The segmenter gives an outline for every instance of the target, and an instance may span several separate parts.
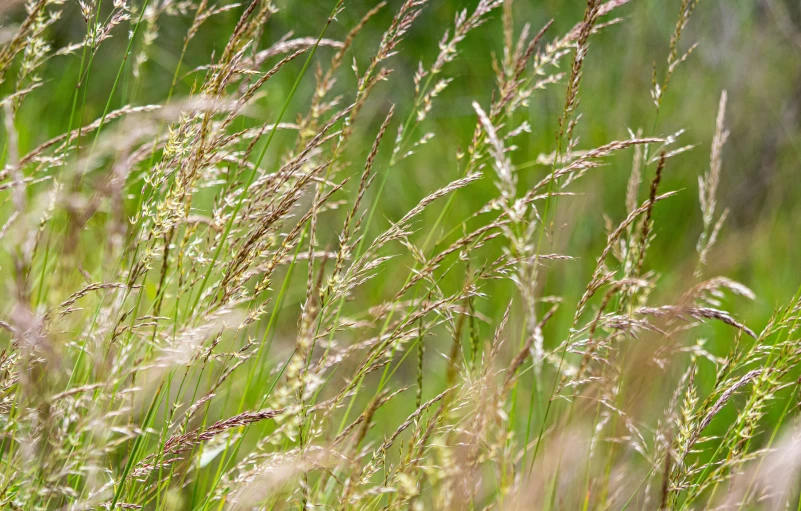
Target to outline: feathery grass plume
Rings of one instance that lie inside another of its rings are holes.
[[[667,60],[667,65],[662,82],[658,82],[657,77],[656,64],[653,65],[651,96],[658,113],[660,110],[664,96],[674,72],[679,65],[686,60],[696,48],[698,43],[694,43],[683,53],[679,55],[680,48],[679,47],[681,37],[693,13],[700,0],[681,0],[679,7],[679,11],[676,23],[670,39],[669,50]]]
[[[579,87],[583,73],[582,70],[584,61],[587,55],[589,38],[600,14],[601,3],[597,0],[588,0],[583,19],[576,38],[576,46],[567,87],[562,115],[557,136],[557,156],[564,150],[568,154],[572,151],[573,136],[576,120],[572,118],[579,104]]]
[[[642,226],[639,245],[637,251],[637,258],[636,269],[634,275],[637,276],[641,273],[646,251],[649,244],[649,238],[652,227],[651,223],[654,204],[656,200],[656,196],[659,184],[662,178],[662,173],[664,169],[666,160],[665,152],[663,151],[660,155],[655,174],[650,187],[649,206],[642,221]]]
[[[730,133],[724,125],[727,96],[725,89],[721,94],[716,122],[716,127],[710,154],[710,167],[706,173],[698,178],[699,192],[699,199],[701,207],[703,223],[703,230],[696,245],[699,256],[698,266],[695,271],[695,276],[700,277],[703,268],[706,264],[709,251],[716,241],[723,223],[728,215],[728,207],[715,221],[716,199],[722,165],[722,151]]]

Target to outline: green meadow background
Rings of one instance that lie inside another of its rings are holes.
[[[727,124],[731,132],[725,151],[717,207],[731,211],[710,256],[706,276],[725,275],[751,287],[758,299],[729,298],[725,304],[739,320],[759,331],[776,307],[788,302],[801,284],[801,129],[801,4],[788,0],[701,0],[681,39],[682,51],[697,41],[698,47],[674,73],[658,117],[650,95],[653,68],[661,79],[680,2],[676,0],[635,0],[613,12],[621,20],[592,37],[580,91],[579,149],[588,149],[638,132],[663,136],[683,130],[678,145],[694,145],[693,149],[669,160],[660,190],[680,190],[676,196],[655,206],[655,239],[644,268],[659,275],[653,303],[674,303],[692,285],[697,256],[695,246],[702,229],[697,178],[707,170],[719,99],[724,88],[728,93]],[[488,23],[471,33],[443,74],[453,79],[419,130],[436,134],[432,140],[391,170],[381,194],[372,186],[366,200],[379,205],[369,231],[375,235],[414,206],[421,197],[459,177],[458,150],[468,145],[477,121],[471,102],[487,105],[496,86],[491,60],[502,52],[503,30],[499,9]],[[574,185],[575,197],[559,198],[548,251],[570,255],[574,261],[550,261],[539,283],[541,296],[555,295],[572,304],[580,298],[606,240],[605,217],[616,225],[625,217],[626,184],[631,170],[632,150],[613,156]],[[361,115],[354,141],[345,157],[359,170],[390,103],[399,110],[395,120],[407,118],[413,97],[412,76],[420,60],[428,64],[437,54],[437,44],[459,9],[473,7],[474,0],[433,0],[391,59],[392,75],[376,89]],[[54,57],[42,69],[43,86],[29,95],[16,118],[21,154],[67,130],[81,55]],[[129,58],[110,106],[158,104],[165,100],[192,15],[161,17],[159,34],[139,77],[133,76]],[[513,153],[521,190],[546,176],[551,168],[536,163],[539,155],[554,152],[558,119],[563,106],[565,83],[557,83],[532,95],[527,114],[532,130],[516,139],[518,150]],[[202,82],[202,67],[221,52],[243,8],[239,7],[205,22],[177,71],[180,78],[173,98],[181,98]],[[102,115],[127,43],[127,22],[102,46],[89,71],[81,122],[86,125]],[[287,35],[317,37],[334,1],[277,0],[279,11],[264,29],[263,48]],[[100,250],[102,212],[81,234],[82,249],[63,255],[59,268],[74,268],[75,279],[48,283],[48,300],[57,303],[80,283],[79,267],[96,277],[111,271]],[[517,31],[527,22],[535,33],[550,19],[555,20],[544,40],[562,35],[581,19],[585,3],[577,0],[519,0],[513,4]],[[274,366],[292,349],[299,307],[305,296],[305,268],[299,268],[291,280],[270,358]],[[392,297],[414,262],[405,254],[359,290],[345,312]],[[299,58],[273,78],[249,114],[253,126],[273,118],[284,102],[303,62]],[[489,168],[482,181],[458,192],[440,234],[446,233],[498,194]],[[400,1],[393,0],[367,25],[347,58],[365,67]],[[445,334],[432,340],[426,360],[427,395],[441,392],[450,340]],[[86,29],[76,1],[66,2],[62,19],[50,29],[55,48],[81,40]],[[475,309],[497,323],[514,291],[509,281],[487,283]],[[340,40],[374,3],[350,0],[325,35]],[[713,354],[724,355],[735,333],[729,326],[709,324],[698,331]],[[565,338],[573,317],[571,306],[548,323],[545,335],[546,348],[552,348]],[[291,118],[306,111],[315,82],[310,72],[290,105]],[[265,168],[278,168],[276,152],[294,143],[293,133],[279,133],[264,161]],[[414,407],[414,392],[409,392],[380,413],[405,417]],[[144,169],[138,169],[129,184],[126,208],[134,215]],[[426,236],[442,208],[432,206],[417,223],[417,242]],[[415,382],[413,357],[395,374],[398,386]],[[109,167],[91,171],[80,187],[88,193]],[[341,73],[336,89],[350,95],[354,85],[353,74]],[[336,243],[337,223],[320,230],[321,243]],[[208,214],[214,191],[193,201],[198,212]],[[520,393],[539,392],[530,373],[521,382]],[[334,50],[322,47],[313,60],[325,67]],[[503,248],[497,242],[481,250],[488,261]],[[675,380],[676,373],[657,374],[649,386]],[[7,24],[22,17],[19,6],[5,13]],[[11,214],[10,194],[2,195],[3,218]],[[480,335],[491,338],[494,327],[478,321]],[[386,172],[387,151],[379,153],[378,174]],[[4,278],[12,279],[8,255],[2,256]],[[463,273],[445,276],[452,286],[460,285]],[[40,275],[41,261],[35,261],[33,274]],[[647,385],[632,396],[647,395]],[[52,229],[67,219],[56,217]],[[530,402],[527,394],[518,403]]]
[[[650,95],[653,65],[662,74],[679,1],[636,0],[614,12],[622,21],[593,37],[581,89],[580,149],[629,136],[627,130],[664,135],[685,129],[678,143],[697,145],[694,149],[672,160],[665,174],[664,189],[681,189],[681,193],[655,210],[657,236],[649,268],[662,273],[663,289],[679,290],[694,268],[701,215],[697,198],[697,176],[706,169],[720,92],[728,91],[727,123],[731,133],[725,149],[719,204],[731,210],[720,240],[710,256],[709,273],[725,274],[746,283],[760,298],[739,311],[742,318],[759,323],[778,304],[795,292],[799,274],[799,197],[799,120],[801,105],[801,14],[797,3],[780,0],[701,0],[681,40],[684,50],[695,41],[699,46],[674,74],[658,120]],[[491,58],[502,50],[500,10],[460,45],[461,51],[444,73],[454,80],[439,99],[424,128],[437,134],[434,140],[390,174],[380,204],[379,217],[397,218],[427,192],[457,177],[456,149],[467,145],[476,121],[471,101],[487,104],[495,87]],[[631,153],[611,159],[608,165],[583,179],[580,198],[560,202],[560,216],[578,219],[557,234],[559,248],[580,259],[559,269],[564,277],[547,283],[549,293],[576,297],[580,293],[603,243],[603,214],[622,219]],[[414,26],[393,59],[393,73],[369,101],[360,127],[369,139],[391,100],[403,115],[412,98],[412,75],[419,61],[428,62],[436,55],[437,43],[457,11],[476,2],[443,0],[432,3]],[[78,56],[55,57],[43,68],[46,85],[30,95],[17,118],[36,120],[18,124],[21,154],[66,130],[78,69]],[[160,35],[138,80],[125,73],[111,106],[164,102],[191,17],[165,16],[160,21]],[[556,122],[563,103],[564,85],[556,84],[533,95],[529,109],[532,132],[521,136],[513,159],[520,169],[521,186],[546,175],[547,166],[526,164],[554,150]],[[195,37],[185,58],[175,97],[187,94],[202,75],[193,71],[221,51],[242,9],[211,18]],[[89,123],[102,115],[127,40],[120,29],[113,40],[103,44],[91,67],[83,122]],[[329,2],[283,1],[264,33],[265,42],[276,41],[290,32],[297,36],[315,37],[330,11]],[[584,3],[574,0],[516,1],[515,22],[518,29],[527,22],[536,30],[553,17],[550,37],[566,32],[582,15]],[[362,65],[370,58],[398,2],[394,1],[367,26],[351,53]],[[455,219],[471,214],[496,192],[488,175],[483,182],[460,194],[450,215]],[[67,2],[63,19],[52,30],[55,47],[80,40],[85,30],[75,2]],[[295,77],[290,70],[275,77],[253,117],[255,123],[282,104]],[[349,1],[326,36],[341,39],[374,2]],[[294,112],[303,112],[314,83],[311,73],[296,97]],[[322,48],[315,60],[324,65],[333,50]],[[371,282],[377,294],[392,275]],[[341,90],[349,86],[340,78]]]

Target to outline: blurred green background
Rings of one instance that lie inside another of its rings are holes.
[[[674,73],[658,118],[650,94],[653,67],[662,77],[680,0],[635,0],[612,13],[623,19],[592,37],[580,92],[579,149],[588,149],[642,130],[644,134],[668,135],[684,129],[678,145],[694,144],[696,148],[668,161],[661,190],[680,189],[679,195],[659,204],[654,211],[656,237],[645,266],[660,275],[654,303],[673,303],[692,284],[697,258],[695,246],[702,229],[697,179],[709,167],[709,152],[721,90],[728,90],[727,126],[732,131],[724,151],[723,174],[718,196],[719,211],[728,207],[731,213],[709,258],[706,276],[726,275],[752,288],[759,298],[750,304],[739,298],[727,303],[736,316],[758,331],[776,307],[789,301],[801,280],[801,246],[797,237],[801,226],[801,184],[799,180],[801,80],[801,3],[788,0],[701,0],[683,35],[680,48],[700,45]],[[420,132],[431,131],[436,137],[391,171],[381,198],[373,188],[368,198],[380,205],[370,231],[375,233],[405,213],[426,194],[460,176],[456,151],[467,146],[477,121],[471,102],[487,105],[496,86],[491,57],[502,53],[503,31],[499,9],[488,23],[471,33],[461,45],[458,57],[443,72],[454,80],[437,101]],[[625,194],[633,157],[630,150],[614,156],[573,185],[577,196],[559,201],[552,251],[577,257],[573,262],[554,262],[539,283],[542,295],[561,295],[568,304],[578,301],[606,241],[604,214],[616,224],[625,217]],[[419,61],[429,65],[438,51],[437,44],[459,9],[473,7],[476,1],[433,0],[409,33],[392,60],[393,74],[371,96],[356,131],[364,143],[352,143],[347,158],[359,169],[390,102],[397,105],[400,120],[408,115],[413,95],[412,77]],[[37,122],[18,122],[21,154],[67,129],[80,56],[54,57],[42,71],[46,86],[32,92],[17,117]],[[164,103],[192,15],[161,17],[158,36],[138,79],[127,71],[111,105]],[[535,93],[527,110],[532,131],[518,138],[513,160],[519,167],[520,190],[548,174],[550,168],[530,163],[554,150],[556,125],[564,100],[564,82]],[[242,7],[209,19],[194,39],[182,64],[176,98],[186,95],[203,77],[192,69],[205,65],[223,49]],[[265,28],[262,48],[292,32],[296,37],[317,35],[334,2],[278,0],[279,11]],[[126,43],[126,23],[101,48],[91,69],[83,124],[101,117]],[[515,1],[514,21],[517,32],[528,22],[534,32],[554,18],[545,40],[562,35],[581,19],[585,4],[577,0]],[[498,194],[489,170],[481,182],[459,192],[445,222],[447,231]],[[274,78],[250,114],[254,125],[272,117],[284,102],[301,64],[297,61]],[[413,261],[407,256],[362,288],[352,307],[390,297],[405,278]],[[364,29],[348,57],[364,68],[401,0],[392,0]],[[86,31],[76,2],[67,1],[63,18],[51,28],[55,47],[80,41]],[[483,290],[488,296],[475,305],[481,313],[499,319],[513,291],[509,282],[488,284]],[[349,1],[325,36],[340,40],[374,3]],[[545,342],[552,348],[564,338],[573,316],[569,306],[549,324]],[[287,333],[294,329],[295,313],[304,295],[302,271],[287,301]],[[305,111],[315,81],[310,73],[290,107],[292,116]],[[707,336],[717,332],[711,351],[724,352],[734,332],[727,326],[708,326]],[[344,70],[335,89],[349,95],[353,89],[353,75]],[[418,223],[422,238],[441,210],[435,206]],[[277,153],[293,140],[282,132],[270,150]],[[333,50],[322,47],[315,60],[325,66]],[[266,167],[277,165],[275,154],[267,154]],[[382,152],[377,172],[383,173],[387,155]],[[491,336],[493,325],[481,325],[483,335]],[[445,340],[436,349],[447,351]]]
[[[655,212],[657,237],[648,267],[662,273],[663,289],[680,289],[695,265],[695,244],[701,228],[696,179],[707,167],[719,95],[724,88],[729,94],[727,121],[731,134],[725,150],[719,205],[732,211],[710,260],[708,274],[726,274],[752,287],[760,300],[741,311],[744,318],[757,321],[795,292],[801,255],[798,242],[800,185],[796,176],[799,157],[799,103],[801,99],[801,13],[798,2],[779,0],[701,0],[681,40],[683,50],[698,41],[698,49],[675,71],[658,120],[650,96],[652,66],[662,75],[679,1],[636,0],[614,11],[623,20],[593,37],[581,90],[580,149],[627,137],[627,130],[664,135],[686,129],[678,143],[698,146],[671,161],[665,174],[664,189],[681,189],[679,196],[660,205]],[[427,192],[457,177],[456,149],[466,147],[476,121],[471,101],[487,105],[495,85],[491,57],[502,52],[502,29],[499,10],[488,23],[475,31],[460,45],[459,57],[444,70],[454,81],[439,98],[424,128],[437,136],[390,175],[379,216],[396,219]],[[552,294],[577,294],[604,242],[602,213],[619,222],[624,212],[623,200],[631,162],[631,153],[612,159],[606,167],[590,173],[577,184],[583,196],[562,202],[563,214],[578,219],[558,235],[564,252],[581,258],[564,266],[564,278],[550,283]],[[369,138],[391,100],[404,115],[412,98],[412,75],[419,61],[430,63],[437,51],[438,41],[460,8],[472,8],[475,1],[434,1],[415,24],[392,61],[393,74],[374,94],[363,118],[375,117],[365,136]],[[77,56],[55,57],[44,68],[45,85],[25,100],[19,119],[37,119],[36,123],[19,123],[21,152],[66,131],[77,73]],[[191,16],[162,16],[159,21],[159,36],[139,79],[126,75],[112,105],[163,103]],[[518,139],[520,148],[512,157],[520,165],[554,149],[556,121],[563,102],[564,84],[556,84],[534,95],[528,110],[532,131]],[[239,15],[240,9],[210,18],[193,41],[185,60],[176,98],[188,92],[198,74],[189,72],[221,51]],[[278,2],[279,11],[265,29],[263,46],[293,31],[295,37],[316,35],[330,10],[329,2]],[[84,124],[101,116],[127,39],[120,29],[113,40],[104,43],[91,70]],[[515,24],[518,30],[527,22],[537,31],[548,19],[555,19],[546,39],[563,34],[582,17],[582,1],[515,1]],[[399,2],[393,1],[370,23],[351,52],[362,66],[369,59]],[[66,2],[64,18],[52,29],[56,48],[80,40],[85,29],[76,2]],[[456,219],[472,213],[496,192],[488,175],[481,184],[461,194],[451,215]],[[279,72],[254,117],[268,116],[282,102],[295,76]],[[340,39],[374,3],[350,1],[326,35]],[[522,184],[542,177],[549,169],[531,165],[520,171]],[[310,76],[297,96],[295,112],[302,112],[314,84]],[[322,49],[317,60],[325,64],[332,50]],[[341,75],[338,89],[350,90]]]

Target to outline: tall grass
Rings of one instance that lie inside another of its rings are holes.
[[[721,92],[708,166],[697,178],[702,224],[686,236],[698,237],[693,275],[675,301],[659,302],[661,281],[647,258],[657,232],[677,227],[657,224],[659,208],[681,191],[664,189],[663,179],[694,144],[685,133],[663,133],[671,81],[697,45],[682,39],[698,0],[676,0],[675,29],[652,73],[652,125],[592,148],[581,141],[585,65],[597,58],[592,40],[626,22],[627,0],[588,0],[583,17],[566,33],[517,22],[512,0],[472,1],[442,33],[437,52],[408,77],[392,66],[429,6],[426,0],[361,5],[337,0],[315,35],[275,37],[269,29],[280,6],[270,0],[244,2],[83,0],[72,6],[55,0],[0,5],[0,14],[20,22],[3,28],[0,66],[4,128],[1,181],[4,290],[0,363],[0,506],[5,509],[700,509],[800,509],[797,399],[799,294],[788,298],[761,330],[747,326],[723,305],[756,298],[748,286],[709,271],[711,252],[724,231],[728,210],[717,194],[726,175],[727,95]],[[462,86],[448,70],[467,38],[489,38],[488,21],[501,20],[503,53],[468,56],[492,61],[497,75],[486,96],[470,98],[472,135],[455,148],[457,169],[430,168],[454,178],[420,197],[405,196],[389,177],[439,137],[427,121],[445,90]],[[582,199],[579,183],[617,157],[632,158],[623,214],[609,217],[601,253],[562,254],[558,234],[574,227],[559,213]],[[71,59],[69,122],[62,134],[32,143],[19,137],[20,126],[36,125],[22,107],[55,83],[40,76],[53,59]],[[515,163],[529,132],[549,124],[530,118],[529,101],[547,89],[564,91],[561,110],[553,113],[552,153],[540,155],[537,166]],[[204,25],[234,14],[239,20],[205,66],[185,69]],[[595,261],[577,301],[544,292],[575,258]],[[186,27],[174,70],[153,66],[164,26]],[[49,37],[60,17],[85,26],[83,39],[58,46]],[[464,217],[459,206],[480,182],[494,184],[494,197]],[[140,104],[137,100],[157,75],[170,86],[160,103]],[[381,32],[367,62],[352,57],[354,46],[368,44],[365,28]],[[405,84],[393,103],[375,94],[388,81]],[[711,331],[724,338],[729,350],[717,354],[704,339]],[[395,217],[383,204],[399,196],[410,207]],[[571,318],[567,330],[548,325],[557,312]],[[89,85],[111,76],[99,101]],[[359,21],[344,29],[338,18],[355,11]]]

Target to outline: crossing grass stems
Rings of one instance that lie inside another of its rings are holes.
[[[754,299],[751,289],[723,276],[707,275],[708,257],[725,224],[727,209],[719,213],[717,187],[725,176],[726,92],[721,93],[708,170],[698,177],[702,219],[694,280],[675,303],[652,303],[660,280],[647,259],[659,207],[677,192],[663,190],[662,178],[686,149],[679,134],[659,134],[671,78],[696,46],[681,40],[698,0],[682,0],[664,64],[653,67],[653,132],[586,148],[579,140],[583,66],[594,58],[593,37],[624,22],[628,0],[588,0],[584,16],[565,34],[517,23],[513,0],[484,0],[458,13],[439,41],[439,54],[410,77],[413,100],[385,99],[383,81],[408,81],[391,67],[429,1],[383,2],[359,15],[349,31],[338,22],[360,4],[338,1],[316,37],[274,37],[269,29],[280,7],[271,0],[239,4],[187,1],[80,0],[77,12],[58,0],[31,0],[0,12],[23,20],[4,29],[0,59],[4,131],[0,179],[4,289],[0,367],[0,505],[5,509],[618,509],[777,508],[796,506],[799,457],[780,454],[798,451],[797,381],[800,291],[757,332],[722,306],[725,295]],[[497,81],[488,101],[472,101],[475,126],[446,182],[396,217],[380,221],[388,177],[438,136],[426,121],[444,91],[460,84],[448,71],[467,37],[490,37],[486,24],[501,18],[503,55],[469,55],[494,59]],[[606,242],[578,303],[542,294],[545,282],[581,254],[549,253],[560,207],[584,178],[620,152],[633,155],[624,213],[598,236]],[[24,150],[17,131],[30,122],[21,107],[54,84],[41,78],[55,59],[71,59],[75,86],[65,133]],[[540,170],[515,165],[515,150],[533,126],[526,105],[545,89],[566,90],[551,154],[540,155]],[[165,24],[190,20],[163,103],[135,104],[152,68],[147,65]],[[88,84],[99,74],[98,50],[121,37],[126,46],[99,120],[85,122]],[[240,16],[223,49],[189,75],[181,67],[206,22],[232,11]],[[641,367],[659,367],[669,393],[650,404],[632,402],[630,382],[647,378]],[[465,218],[454,218],[454,205],[482,179],[494,183],[497,196]],[[64,16],[86,25],[84,39],[55,48],[49,29]],[[717,323],[729,342],[730,352],[715,356],[706,349],[699,327]],[[367,26],[383,33],[369,61],[349,56]],[[547,328],[557,312],[573,318],[567,332]],[[509,296],[486,295],[490,282],[508,282]],[[370,98],[383,112],[377,127],[364,112]],[[386,27],[375,28],[379,13],[395,8]],[[380,274],[406,272],[401,282],[381,281]],[[288,91],[273,83],[281,75],[291,75]],[[188,75],[194,81],[184,96],[177,92]],[[380,280],[382,293],[367,292]]]

